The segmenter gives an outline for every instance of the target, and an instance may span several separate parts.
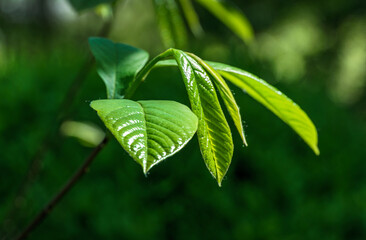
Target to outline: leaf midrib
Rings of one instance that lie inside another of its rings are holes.
[[[144,147],[145,151],[145,156],[143,160],[143,170],[145,175],[147,174],[146,163],[147,165],[148,153],[148,143],[147,132],[146,115],[143,107],[142,104],[137,101],[135,102],[140,106],[142,114],[143,114],[144,121],[143,122],[145,132],[144,137],[144,142],[146,143]]]
[[[263,94],[250,84],[247,82],[243,83],[246,84],[248,86],[255,92],[269,105],[276,111],[278,117],[283,121],[288,124],[291,128],[297,132],[297,131],[294,127],[289,124],[290,121],[286,120],[285,118],[278,108],[274,105],[267,99],[265,98]],[[238,74],[244,77],[247,77],[253,79],[254,81],[262,83],[262,82],[254,78],[252,78],[244,74],[240,74],[239,72],[227,70],[218,70],[219,72],[223,72],[225,76],[225,74],[230,74],[231,76],[240,80],[241,79],[236,76],[233,74]],[[264,85],[274,91],[278,91],[278,90],[272,87],[267,84]],[[301,110],[301,108],[294,102],[288,98],[286,96],[286,100],[290,101],[294,104]],[[315,130],[313,134],[315,135],[316,139],[317,138],[317,134]],[[308,143],[311,145],[314,145],[306,140],[304,141]],[[316,148],[316,143],[314,147]],[[307,121],[309,121],[308,118]]]
[[[185,53],[181,54],[186,58],[187,62],[192,69],[192,70],[199,94],[199,95],[201,106],[200,106],[202,113],[203,118],[202,118],[205,122],[205,126],[207,133],[209,136],[209,141],[211,146],[210,151],[215,163],[215,178],[218,179],[218,162],[214,153],[215,152],[217,152],[217,150],[211,139],[210,129],[208,128],[208,124],[206,123],[205,116],[202,105],[200,90],[200,89],[198,86],[197,80],[197,76],[196,72],[193,67],[191,63]],[[215,150],[216,151],[212,151],[211,148]],[[206,71],[205,73],[207,74]]]

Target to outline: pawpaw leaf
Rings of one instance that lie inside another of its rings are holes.
[[[247,146],[247,143],[244,132],[244,128],[242,124],[242,121],[240,112],[239,107],[236,102],[234,97],[229,87],[226,82],[218,72],[208,64],[204,61],[195,55],[193,54],[188,54],[197,61],[210,75],[224,102],[229,113],[232,118],[235,125],[242,139],[243,143]]]
[[[230,81],[234,84],[247,92],[252,97],[266,107],[281,119],[295,131],[309,146],[313,150],[315,154],[319,155],[317,131],[313,123],[304,111],[294,102],[281,92],[263,80],[248,72],[225,64],[210,62],[208,63],[217,70],[222,76]]]
[[[186,87],[193,112],[197,115],[199,123],[197,133],[201,151],[203,158],[208,169],[217,181],[220,187],[223,179],[230,165],[233,153],[233,143],[230,129],[220,105],[213,83],[211,81],[209,76],[202,66],[195,60],[182,51],[173,49],[173,54],[183,78]]]
[[[89,42],[90,48],[97,62],[97,70],[99,75],[105,83],[107,91],[107,98],[122,98],[139,70],[145,65],[149,57],[148,53],[146,51],[121,43],[115,43],[112,41],[104,38],[94,37],[90,37]]]
[[[246,43],[250,43],[253,39],[254,35],[252,27],[250,23],[247,19],[243,12],[233,6],[228,4],[228,2],[223,3],[223,1],[217,0],[195,0],[213,14],[217,18]]]
[[[184,22],[183,17],[175,0],[154,0],[153,2],[154,4],[161,36],[164,46],[168,48],[171,47],[175,47],[184,48],[187,44],[187,31]]]
[[[195,114],[186,106],[177,102],[171,101],[159,101],[155,100],[147,101],[135,101],[124,99],[107,99],[92,101],[90,105],[98,114],[102,121],[132,158],[142,166],[145,174],[155,165],[177,152],[185,146],[193,136],[197,129],[198,120]]]
[[[238,87],[242,89],[248,94],[271,111],[293,129],[308,145],[312,149],[316,155],[319,155],[318,140],[318,136],[316,128],[311,120],[305,112],[294,102],[284,94],[277,89],[258,77],[246,71],[232,66],[217,62],[205,61],[207,63],[215,69],[218,73]],[[155,66],[160,67],[168,67],[177,66],[177,63],[173,60],[162,60]]]

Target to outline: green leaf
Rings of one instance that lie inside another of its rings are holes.
[[[143,50],[121,43],[115,43],[110,40],[104,38],[90,37],[89,42],[90,48],[97,62],[98,68],[98,73],[106,85],[107,93],[107,98],[120,98],[124,96],[126,90],[130,85],[138,71],[145,65],[149,57],[148,53]]]
[[[80,11],[90,8],[93,8],[101,4],[113,2],[115,0],[69,0],[70,4],[72,5],[75,10]]]
[[[215,91],[214,85],[211,81],[209,76],[201,65],[191,57],[182,51],[178,50],[171,50],[181,72],[188,94],[193,112],[197,115],[199,123],[197,133],[202,155],[207,167],[212,175],[217,179],[219,186],[221,186],[221,182],[227,171],[231,162],[233,151],[233,145],[231,133],[229,126],[226,120]]]
[[[92,124],[85,122],[70,121],[66,121],[64,122],[63,122],[60,128],[62,134],[66,136],[73,137],[79,140],[84,146],[91,147],[96,147],[103,140],[105,136],[105,132],[98,127]]]
[[[164,46],[168,48],[171,47],[175,47],[184,48],[187,43],[187,33],[182,16],[176,3],[175,0],[154,0],[154,3],[158,21],[158,24],[160,29],[160,33]]]
[[[96,100],[91,102],[91,107],[96,110],[99,116],[106,126],[116,138],[124,149],[129,153],[132,158],[142,166],[145,174],[155,165],[179,151],[193,136],[197,129],[198,122],[197,118],[187,106],[173,101],[135,101],[124,99],[109,99],[107,100]]]
[[[249,22],[243,13],[236,8],[233,7],[226,4],[225,5],[218,0],[195,0],[208,10],[215,16],[230,29],[246,43],[250,43],[254,37],[254,34],[251,26]]]
[[[203,32],[198,16],[195,10],[191,1],[192,0],[179,0],[181,7],[187,21],[189,27],[194,36],[197,37],[201,36]]]
[[[240,112],[239,108],[231,91],[226,82],[221,76],[220,74],[216,72],[213,68],[204,61],[195,55],[193,54],[188,54],[193,58],[209,73],[211,77],[214,81],[215,85],[219,92],[226,106],[229,113],[232,118],[237,129],[242,139],[243,143],[247,146],[247,142],[246,141]]]
[[[319,155],[317,131],[313,123],[304,111],[294,102],[281,92],[263,80],[252,74],[241,69],[217,62],[205,61],[211,66],[220,74],[236,85],[241,88],[256,100],[265,106],[293,129],[309,146],[313,150],[315,154]],[[177,66],[176,62],[172,60],[164,60],[155,65],[158,67],[166,67]]]
[[[317,132],[315,126],[305,112],[295,103],[281,92],[261,79],[243,70],[225,64],[210,62],[208,63],[213,67],[225,78],[244,90],[252,97],[266,107],[281,119],[288,125],[308,144],[315,154],[319,155]]]

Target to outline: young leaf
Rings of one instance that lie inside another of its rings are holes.
[[[197,133],[202,155],[207,167],[212,175],[216,178],[220,187],[223,178],[225,175],[230,165],[233,153],[233,143],[230,129],[220,105],[212,82],[211,81],[209,76],[199,63],[182,51],[178,50],[173,50],[173,55],[177,63],[180,70],[186,87],[193,112],[197,115],[199,123]]]
[[[180,12],[175,0],[154,0],[154,3],[157,15],[158,21],[159,26],[163,43],[167,48],[171,47],[175,47],[184,48],[187,43],[187,34],[183,19]]]
[[[90,106],[97,111],[99,116],[106,126],[132,158],[142,166],[145,174],[155,165],[179,151],[193,136],[197,129],[198,122],[197,118],[187,106],[173,101],[133,101],[125,99],[110,99],[106,100],[96,100],[91,102]]]
[[[316,128],[305,112],[295,103],[281,92],[261,79],[245,71],[225,64],[210,62],[208,63],[217,70],[222,76],[247,92],[251,96],[266,107],[281,119],[288,125],[308,144],[315,154],[319,155],[319,150],[317,145],[318,141]]]
[[[121,43],[115,43],[110,40],[104,38],[90,37],[89,42],[90,48],[97,62],[98,68],[98,73],[106,85],[107,93],[107,98],[120,98],[122,97],[137,73],[146,63],[149,57],[148,53],[143,50]]]
[[[242,121],[240,112],[239,108],[231,91],[224,79],[222,78],[220,74],[216,72],[213,68],[204,61],[195,55],[193,54],[188,54],[193,58],[209,73],[211,77],[214,81],[215,85],[219,92],[226,106],[229,113],[232,118],[237,129],[242,139],[243,143],[247,146],[247,143],[245,138],[244,129],[242,125]]]
[[[237,9],[231,6],[224,5],[218,0],[195,0],[208,10],[214,15],[223,23],[229,28],[246,43],[250,43],[253,39],[254,35],[252,28],[249,22],[243,13]]]
[[[281,119],[288,125],[308,144],[315,154],[319,155],[317,130],[314,125],[305,112],[295,103],[281,92],[263,80],[250,73],[238,68],[233,67],[225,64],[215,62],[205,61],[211,66],[220,74],[239,87],[248,93],[248,94],[261,103]],[[162,60],[155,66],[160,67],[166,67],[177,66],[176,62],[172,60]]]
[[[113,0],[69,0],[70,3],[76,11],[81,11],[90,8],[92,8],[104,3],[109,3],[115,1]]]

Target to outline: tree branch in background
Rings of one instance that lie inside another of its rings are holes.
[[[59,192],[40,212],[31,222],[25,229],[16,239],[19,240],[24,239],[39,225],[43,222],[43,221],[53,209],[60,201],[71,189],[80,179],[87,171],[90,165],[99,153],[104,147],[108,141],[107,136],[92,152],[80,167]]]
[[[47,127],[48,131],[39,145],[39,147],[32,157],[28,166],[28,169],[15,195],[13,203],[9,210],[5,215],[1,227],[3,234],[6,232],[6,222],[12,222],[15,218],[14,216],[19,207],[16,203],[20,200],[24,199],[27,191],[31,184],[38,175],[39,173],[44,156],[51,147],[57,138],[58,130],[60,126],[69,116],[72,103],[88,75],[94,64],[94,59],[90,53],[88,53],[88,57],[71,83],[58,108],[56,118],[49,122],[53,124]],[[101,37],[107,36],[110,31],[112,24],[112,20],[108,20],[103,26],[97,35]]]

